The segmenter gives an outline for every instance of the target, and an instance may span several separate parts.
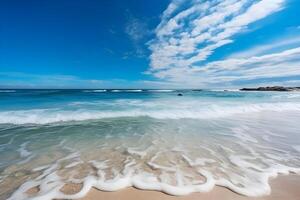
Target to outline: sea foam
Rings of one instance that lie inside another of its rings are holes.
[[[0,93],[12,93],[16,92],[16,90],[0,90]]]
[[[241,140],[236,143],[234,141],[230,144],[224,143],[224,155],[218,153],[218,149],[213,146],[207,146],[211,155],[206,154],[203,158],[193,155],[201,150],[202,146],[187,147],[174,151],[165,146],[161,141],[154,143],[148,148],[144,150],[140,147],[139,153],[131,148],[127,140],[123,140],[122,143],[127,150],[128,154],[124,154],[122,148],[116,148],[119,144],[113,144],[111,140],[116,139],[106,139],[111,146],[98,149],[94,149],[92,142],[89,147],[95,151],[93,157],[100,155],[102,151],[110,155],[104,156],[100,156],[101,160],[92,159],[87,156],[82,156],[75,150],[71,150],[73,153],[56,160],[52,164],[33,169],[34,172],[41,172],[37,178],[29,180],[22,184],[8,199],[13,200],[30,199],[34,200],[39,199],[47,200],[56,199],[76,199],[84,197],[93,187],[103,191],[115,191],[132,186],[139,189],[161,191],[168,194],[179,196],[186,195],[195,192],[209,192],[216,186],[226,187],[240,194],[248,196],[256,197],[270,194],[271,190],[270,186],[268,182],[270,177],[275,177],[279,174],[300,173],[300,163],[294,163],[297,167],[291,167],[290,164],[283,164],[286,158],[271,158],[264,155],[268,151],[263,151],[260,146],[256,146],[256,142],[245,140]],[[94,169],[95,173],[92,171],[82,178],[68,178],[59,175],[61,170],[69,170],[70,175],[83,167],[88,165]],[[74,194],[66,194],[60,190],[68,183],[76,183],[82,185],[81,190]],[[27,190],[38,186],[39,191],[32,196],[28,195]],[[285,156],[292,160],[296,158],[297,154],[293,156],[289,153]],[[245,154],[241,154],[246,149],[252,153]],[[223,170],[219,172],[212,169],[216,167]],[[229,147],[233,144],[239,145],[237,148]],[[276,157],[276,152],[268,152]],[[179,158],[177,161],[173,160],[174,156]],[[211,141],[208,141],[204,146],[209,145]],[[184,162],[180,164],[180,156]],[[117,169],[119,161],[121,168]],[[175,141],[170,141],[173,145]],[[146,157],[147,162],[143,161]],[[63,147],[67,147],[65,143]],[[169,160],[169,164],[165,163]],[[210,140],[213,138],[206,138]]]
[[[29,91],[20,99],[15,99],[15,104],[0,110],[0,148],[1,160],[0,185],[8,191],[0,193],[0,199],[19,200],[77,199],[83,197],[93,188],[105,191],[114,191],[133,186],[140,189],[161,191],[173,195],[185,195],[195,192],[209,192],[216,186],[221,186],[243,195],[256,197],[270,194],[271,190],[269,179],[279,174],[300,173],[300,142],[299,133],[300,105],[297,95],[288,98],[286,93],[247,93],[241,92],[237,94],[230,92],[186,92],[179,98],[171,92],[157,94],[151,92],[115,94],[108,92],[101,94],[92,94],[75,91],[61,92],[50,95],[41,95],[37,92],[32,96]],[[70,184],[77,185],[74,194],[67,193],[65,189]],[[10,95],[0,100],[4,105],[16,95]],[[273,98],[276,94],[281,97]]]
[[[37,124],[45,124],[49,123],[73,121],[92,120],[107,118],[128,117],[135,117],[146,116],[159,119],[181,119],[185,118],[190,119],[203,119],[225,117],[238,114],[252,113],[266,111],[274,112],[291,111],[300,111],[300,103],[271,103],[251,104],[232,106],[209,105],[205,107],[196,108],[197,104],[193,107],[184,107],[184,104],[182,109],[175,107],[170,107],[164,108],[159,105],[156,109],[156,104],[150,105],[146,103],[145,105],[141,104],[139,107],[135,107],[131,109],[112,111],[114,110],[99,110],[89,109],[91,110],[83,109],[73,110],[51,109],[36,109],[28,110],[6,111],[0,112],[0,123],[17,124],[24,124],[28,123]]]
[[[93,93],[98,93],[105,92],[108,90],[102,89],[99,89],[95,90],[85,90],[82,92]]]

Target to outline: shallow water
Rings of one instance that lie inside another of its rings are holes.
[[[266,195],[270,193],[268,179],[280,173],[300,173],[300,93],[286,92],[191,91],[155,90],[6,90],[0,94],[0,199],[29,199],[78,198],[84,196],[92,186],[107,191],[113,191],[132,186],[143,189],[158,190],[175,195],[184,195],[194,192],[208,192],[216,185],[223,186],[243,195],[252,196]],[[63,186],[68,183],[82,184],[81,192],[72,195],[63,193]],[[33,188],[37,190],[33,193],[27,193]],[[182,97],[177,96],[178,92],[183,93]]]

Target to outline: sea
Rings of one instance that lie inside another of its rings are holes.
[[[253,197],[268,195],[271,191],[269,180],[281,174],[300,173],[300,92],[250,92],[234,90],[172,90],[144,89],[88,89],[66,90],[52,89],[34,90],[0,89],[0,199],[19,200],[77,199],[85,196],[92,187],[104,191],[115,191],[132,186],[139,189],[160,191],[173,195],[185,195],[195,192],[209,192],[215,187],[225,187],[239,194]],[[77,190],[73,193],[65,192],[65,187],[77,184]]]

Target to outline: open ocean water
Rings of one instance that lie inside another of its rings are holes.
[[[248,196],[259,196],[269,194],[271,190],[267,180],[280,174],[300,173],[300,92],[257,92],[172,90],[0,90],[0,199],[20,200],[27,199],[73,199],[82,197],[93,187],[106,191],[113,191],[132,186],[142,189],[162,191],[174,195],[184,195],[194,192],[207,192],[217,185],[226,187],[237,193]],[[73,194],[66,194],[63,189],[66,184],[80,184],[80,192]],[[184,96],[176,96],[180,92]]]

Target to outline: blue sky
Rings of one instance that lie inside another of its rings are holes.
[[[272,85],[300,85],[300,19],[299,14],[300,0],[294,0],[157,0],[149,1],[135,0],[85,1],[81,0],[21,1],[1,1],[0,12],[0,88],[7,88],[224,88],[235,88],[247,86]]]

